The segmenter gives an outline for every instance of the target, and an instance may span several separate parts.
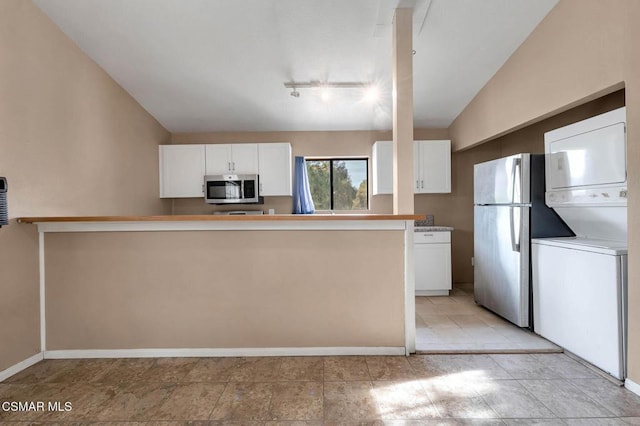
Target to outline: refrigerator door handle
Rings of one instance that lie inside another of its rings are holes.
[[[521,226],[522,228],[522,222],[520,219],[520,213],[518,210],[518,226],[517,224],[518,229],[516,234],[515,214],[514,209],[521,209],[518,207],[509,207],[510,223],[510,232],[512,251],[520,253],[520,236],[522,231]]]
[[[513,160],[511,172],[511,203],[518,203],[522,201],[519,198],[516,202],[516,191],[518,194],[518,198],[522,197],[519,190],[520,181],[521,167],[521,161],[519,157]],[[518,188],[518,191],[515,190]]]

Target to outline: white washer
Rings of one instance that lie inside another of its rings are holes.
[[[624,242],[581,238],[532,239],[532,284],[534,313],[534,331],[569,351],[577,355],[615,377],[622,380],[626,375],[626,292],[627,248]]]

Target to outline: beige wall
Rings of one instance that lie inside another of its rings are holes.
[[[123,232],[46,234],[47,330],[48,348],[52,350],[79,349],[292,347],[327,347],[350,346],[377,347],[404,347],[404,231],[212,231],[190,232]]]
[[[473,283],[473,268],[470,263],[473,252],[473,165],[481,162],[519,153],[544,153],[544,132],[624,106],[625,102],[624,89],[613,93],[542,121],[469,149],[452,153],[452,194],[445,194],[416,196],[416,212],[432,212],[439,222],[443,222],[455,228],[452,237],[452,255],[453,281],[457,283]]]
[[[636,193],[640,185],[640,67],[637,41],[640,37],[640,6],[636,0],[561,0],[558,4],[514,54],[450,126],[452,141],[456,149],[463,149],[512,131],[624,87],[626,96],[629,199],[628,209],[629,231],[629,345],[628,358],[629,378],[640,384],[640,231],[640,196]]]
[[[380,140],[391,140],[392,136],[391,131],[310,131],[306,132],[237,132],[199,133],[178,133],[172,135],[172,143],[177,144],[204,143],[228,143],[291,142],[293,156],[317,157],[338,156],[352,156],[371,157],[373,142]],[[174,199],[173,204],[173,214],[203,214],[218,210],[239,210],[238,206],[232,207],[206,205],[202,199]],[[391,195],[372,195],[372,171],[370,162],[369,174],[370,213],[391,213],[393,209]],[[274,208],[276,213],[283,214],[292,213],[292,197],[266,197],[264,205],[255,206],[256,210],[266,211],[270,208]],[[414,139],[448,139],[448,132],[444,129],[414,129]],[[252,209],[252,206],[242,206],[242,209]]]
[[[40,351],[38,260],[37,234],[33,225],[16,225],[15,218],[21,216],[115,214],[158,214],[169,210],[157,197],[157,144],[169,142],[169,133],[72,42],[30,1],[16,0],[1,0],[0,8],[0,176],[6,176],[9,184],[8,199],[11,224],[0,229],[0,356],[0,371]]]
[[[629,283],[628,293],[629,319],[628,375],[636,384],[640,384],[640,196],[639,192],[640,188],[640,53],[637,42],[640,38],[640,1],[628,0],[627,26],[629,33],[627,37],[625,70],[626,90],[627,118],[628,181],[629,193],[628,207]]]
[[[628,4],[634,0],[561,0],[449,127],[455,151],[493,138],[569,109],[575,106],[622,88],[625,77],[624,62],[627,10]]]

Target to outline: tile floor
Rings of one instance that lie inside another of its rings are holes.
[[[640,397],[598,376],[590,370],[563,354],[528,354],[420,355],[408,357],[285,357],[255,358],[199,358],[48,360],[39,363],[0,384],[0,406],[9,401],[55,401],[71,403],[71,411],[44,411],[16,412],[0,410],[0,423],[74,423],[121,424],[126,421],[143,421],[166,425],[182,424],[315,425],[327,424],[500,425],[538,424],[556,425],[640,425]]]
[[[419,353],[473,353],[520,352],[524,353],[535,352],[561,352],[560,348],[548,341],[527,330],[517,327],[482,307],[475,305],[472,286],[453,288],[450,296],[428,297],[416,297],[416,348]]]

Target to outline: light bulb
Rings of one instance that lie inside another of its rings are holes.
[[[329,101],[331,97],[328,88],[323,88],[321,92],[321,93],[320,97],[323,102],[327,102]]]
[[[367,88],[366,89],[364,93],[364,100],[369,103],[376,103],[379,99],[380,95],[380,91],[378,87],[376,85],[372,85]]]

